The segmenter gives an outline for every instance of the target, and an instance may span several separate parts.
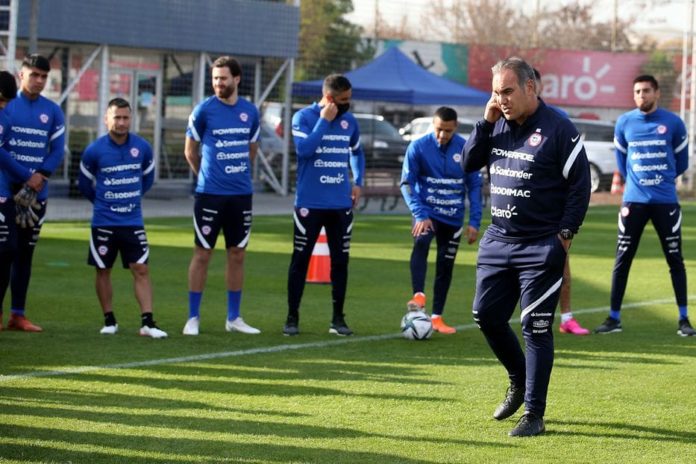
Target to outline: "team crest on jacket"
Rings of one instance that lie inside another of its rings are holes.
[[[130,149],[130,152],[131,156],[135,158],[136,157],[139,155],[139,149],[134,147]]]
[[[248,121],[248,114],[244,112],[240,113],[240,117],[239,115],[241,121],[246,122]]]
[[[457,163],[461,162],[461,158],[462,158],[460,153],[457,153],[453,155],[453,161],[457,162]]]
[[[348,121],[344,120],[343,119],[340,123],[340,125],[344,130],[348,129],[349,125]]]
[[[40,121],[45,124],[46,123],[49,121],[49,117],[48,115],[44,113],[39,116]]]
[[[661,135],[665,134],[667,132],[667,128],[665,125],[659,124],[657,128],[657,133]]]
[[[529,145],[533,147],[537,146],[542,142],[543,138],[541,134],[537,132],[536,132],[530,136],[528,140]]]

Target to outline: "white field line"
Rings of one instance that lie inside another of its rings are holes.
[[[392,339],[402,337],[399,332],[379,335],[369,336],[355,336],[309,343],[287,344],[241,350],[210,353],[170,358],[165,358],[125,363],[108,364],[99,366],[82,366],[57,370],[39,371],[9,375],[0,375],[0,383],[40,377],[53,377],[89,373],[101,370],[116,369],[123,369],[201,361],[215,359],[281,352],[293,350],[323,348],[337,346],[352,343],[360,343]],[[669,299],[658,299],[650,301],[624,304],[622,309],[627,309],[674,302],[674,298]],[[608,306],[573,310],[573,314],[585,314],[610,311]],[[477,324],[465,324],[456,326],[457,330],[467,330],[477,328]],[[519,324],[518,318],[511,318],[511,324]],[[689,295],[689,299],[695,298],[696,296]]]

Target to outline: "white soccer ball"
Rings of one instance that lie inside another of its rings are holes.
[[[408,311],[403,317],[401,321],[401,331],[404,338],[411,340],[424,340],[430,338],[433,332],[431,318],[423,311],[418,310],[414,311]]]

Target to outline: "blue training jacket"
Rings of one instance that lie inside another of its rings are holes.
[[[18,162],[33,172],[38,171],[49,177],[57,169],[63,158],[65,146],[65,135],[64,116],[62,111],[58,105],[41,95],[33,100],[29,99],[20,91],[15,99],[10,101],[5,108],[5,112],[10,122],[10,130],[7,136],[7,149]],[[45,200],[48,195],[47,183],[38,195],[38,200]],[[11,181],[6,178],[4,182]]]
[[[468,195],[470,207],[468,224],[476,229],[480,228],[482,212],[481,199],[481,173],[477,171],[464,174],[461,164],[461,154],[466,140],[460,134],[455,134],[446,146],[440,146],[434,133],[430,132],[410,143],[403,163],[401,189],[404,198],[414,218],[419,221],[434,219],[456,227],[463,224],[466,206],[465,201]]]
[[[6,150],[9,132],[10,132],[10,122],[4,111],[0,110],[0,201],[6,201],[1,198],[7,198],[12,195],[12,184],[21,184],[27,181],[32,176],[32,171],[15,160],[11,153]]]
[[[616,121],[614,141],[618,167],[620,172],[626,181],[623,202],[667,204],[678,203],[675,179],[688,168],[688,139],[684,123],[677,115],[660,108],[648,114],[643,113],[637,109],[625,113]]]
[[[464,148],[464,167],[467,172],[477,171],[484,166],[489,166],[492,222],[486,233],[489,237],[502,241],[517,242],[532,240],[557,233],[562,229],[569,229],[576,234],[583,221],[589,204],[590,194],[590,181],[589,166],[580,135],[573,123],[539,101],[539,108],[520,125],[501,117],[494,125],[482,119],[478,122]]]
[[[94,204],[92,226],[143,226],[141,203],[142,196],[153,186],[155,165],[151,146],[144,138],[129,132],[126,142],[120,146],[107,134],[97,139],[86,148],[82,156],[78,186],[83,195]]]
[[[226,104],[214,95],[201,102],[190,115],[186,136],[201,144],[201,161],[195,192],[218,195],[245,195],[253,193],[251,174],[250,144],[257,142],[260,131],[258,110],[251,102],[240,97],[234,105]]]
[[[364,153],[360,145],[359,127],[353,115],[348,111],[330,122],[320,117],[321,107],[316,103],[295,113],[292,120],[292,132],[298,160],[295,207],[326,209],[337,209],[352,208],[352,185],[349,177],[352,170],[354,184],[362,187],[365,167]]]

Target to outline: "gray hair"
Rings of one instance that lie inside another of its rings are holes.
[[[514,72],[518,79],[519,86],[523,89],[528,80],[536,81],[533,67],[521,58],[517,57],[511,57],[498,61],[492,68],[492,73],[494,76],[500,74],[503,70],[508,69]]]

